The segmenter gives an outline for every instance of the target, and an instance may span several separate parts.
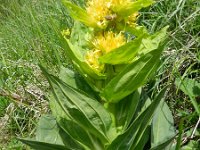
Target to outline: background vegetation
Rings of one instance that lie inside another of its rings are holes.
[[[61,4],[59,0],[0,0],[0,149],[26,149],[21,143],[16,140],[18,136],[22,137],[33,136],[36,122],[41,115],[49,112],[48,107],[48,101],[45,94],[48,89],[48,85],[41,72],[38,67],[38,63],[42,64],[48,68],[52,73],[57,74],[61,65],[71,67],[70,62],[62,49],[58,39],[57,32],[72,26],[72,21]],[[154,32],[167,25],[170,25],[169,34],[169,39],[163,57],[163,63],[155,78],[149,82],[145,89],[147,90],[150,95],[156,92],[162,87],[170,84],[169,88],[170,94],[167,95],[166,99],[173,113],[177,130],[182,131],[183,135],[180,139],[183,145],[194,146],[200,138],[198,132],[199,129],[194,130],[199,121],[200,85],[200,1],[194,0],[159,0],[155,5],[142,11],[140,17],[139,22],[147,27],[150,32]],[[74,1],[79,4],[83,1],[80,0]]]

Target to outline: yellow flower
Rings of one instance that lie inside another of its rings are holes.
[[[104,65],[100,63],[98,59],[99,59],[99,58],[102,54],[103,53],[99,50],[93,50],[89,51],[86,53],[85,58],[86,62],[88,63],[90,67],[99,72],[100,72],[104,69]]]
[[[129,26],[134,27],[135,27],[138,16],[138,12],[134,13],[132,15],[128,16],[127,20],[125,21]]]
[[[106,16],[111,14],[111,10],[109,9],[110,5],[110,1],[108,0],[89,0],[86,5],[86,10],[89,15],[94,19],[97,20],[97,25],[101,27],[106,27],[107,23]]]
[[[133,24],[135,24],[137,18],[137,14],[139,13],[135,13],[129,16],[130,17],[120,18],[121,14],[116,13],[121,11],[120,10],[126,9],[133,1],[131,0],[89,0],[86,5],[86,10],[89,16],[91,16],[91,20],[96,20],[96,23],[98,27],[102,28],[106,28],[110,20],[111,21],[121,21],[124,19],[127,24],[133,26]]]
[[[101,50],[103,53],[107,53],[113,50],[114,49],[119,47],[126,43],[126,40],[123,34],[122,33],[116,34],[111,31],[107,32],[103,34],[99,34],[98,36],[96,36],[94,41],[93,42],[93,43],[96,48],[97,49]]]

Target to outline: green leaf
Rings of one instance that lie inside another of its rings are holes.
[[[115,107],[116,111],[116,123],[118,127],[122,126],[124,130],[127,129],[131,122],[136,111],[137,107],[139,103],[141,91],[141,89],[136,90],[133,94],[132,94],[128,96],[123,100],[118,103],[117,102]]]
[[[199,141],[197,140],[191,140],[188,144],[182,147],[181,150],[198,150],[200,146]]]
[[[60,117],[63,117],[68,118],[70,117],[66,115],[66,114],[61,107],[54,97],[53,93],[51,92],[49,95],[48,100],[49,98],[49,105],[53,116],[57,119]]]
[[[83,24],[79,23],[81,22],[75,21],[70,35],[70,42],[73,43],[74,47],[76,47],[78,51],[79,49],[81,53],[85,54],[85,53],[90,46],[90,42],[88,42],[92,39],[93,35],[94,34],[92,29],[90,28],[89,28]]]
[[[47,115],[41,117],[38,123],[38,126],[36,132],[36,141],[44,142],[53,144],[64,145],[59,133],[60,133],[60,129],[57,125],[56,120],[53,116]]]
[[[102,63],[113,64],[111,65],[122,64],[126,64],[130,62],[136,55],[141,48],[142,37],[136,39],[135,40],[128,43],[106,54],[99,58],[101,59],[99,59]]]
[[[67,146],[65,147],[76,149],[83,149],[75,142],[74,141],[69,135],[64,133],[62,129],[57,125],[57,121],[56,121],[55,117],[54,117],[50,115],[44,115],[46,116],[42,116],[39,121],[38,124],[36,132],[36,137],[35,141],[46,143]]]
[[[50,101],[50,106],[52,114],[54,115],[56,119],[54,119],[58,122],[59,119],[62,118],[68,118],[69,120],[69,116],[67,116],[65,112],[64,112],[62,108],[57,101],[53,98],[53,94],[51,94]],[[79,149],[81,150],[83,149],[78,142],[71,137],[72,136],[67,133],[62,130],[64,129],[61,129],[62,127],[60,128],[59,133],[59,134],[62,139],[63,142],[65,146],[71,148],[75,149]],[[45,133],[44,136],[46,135]],[[60,125],[58,126],[60,127]],[[57,128],[57,125],[56,126]],[[54,135],[53,136],[54,138]]]
[[[60,73],[59,78],[66,83],[74,88],[79,89],[83,91],[89,95],[91,97],[95,99],[100,99],[98,95],[87,83],[84,79],[84,78],[74,71],[68,68],[64,68],[63,65],[60,69]]]
[[[73,4],[67,0],[62,0],[63,3],[67,8],[71,16],[72,17],[76,20],[77,20],[83,23],[88,26],[95,27],[97,27],[96,21],[97,22],[94,18],[90,17],[90,15],[86,12],[87,11],[81,8],[82,7],[77,6],[74,4]]]
[[[144,148],[149,139],[151,130],[149,125],[144,132],[144,133],[141,138],[135,149],[136,150],[144,150]]]
[[[113,134],[109,132],[111,128],[112,121],[110,115],[100,103],[94,99],[93,99],[87,95],[82,91],[75,89],[72,87],[68,85],[56,77],[47,73],[44,68],[41,67],[42,70],[49,82],[53,91],[54,97],[66,114],[66,115],[70,116],[73,120],[83,128],[86,130],[99,137],[102,141],[107,142],[111,139],[112,139]]]
[[[175,134],[174,122],[172,114],[169,108],[165,102],[162,103],[161,102],[157,110],[154,115],[152,125],[151,142],[151,146],[154,147],[158,146],[161,143],[163,143],[172,137],[174,137],[176,133]]]
[[[100,150],[102,149],[102,144],[101,146],[99,142],[98,144],[98,139],[97,139],[93,136],[88,133],[87,130],[85,130],[76,123],[71,120],[66,120],[68,119],[61,118],[58,122],[59,124],[65,132],[69,135],[76,141],[81,144],[84,148],[84,149],[93,150],[91,149]]]
[[[130,32],[132,34],[137,37],[143,36],[144,35],[149,36],[148,32],[145,26],[138,26],[138,25],[134,27],[126,26],[125,29],[126,32]]]
[[[68,148],[64,146],[60,145],[47,143],[33,140],[25,139],[19,139],[20,141],[28,145],[36,150],[73,150],[72,148]],[[78,150],[77,148],[76,150]]]
[[[163,28],[159,31],[152,35],[148,36],[145,38],[143,38],[142,42],[143,48],[139,51],[138,55],[143,55],[148,53],[151,52],[151,51],[156,49],[159,48],[160,45],[164,45],[163,41],[164,42],[166,40],[167,30],[169,27],[170,26],[167,26]]]
[[[128,129],[122,134],[117,137],[111,144],[108,148],[108,150],[119,150],[124,149],[122,150],[130,149],[130,148],[134,150],[136,150],[135,149],[144,137],[143,136],[146,131],[147,127],[148,127],[151,120],[155,111],[161,100],[162,100],[166,90],[166,89],[167,88],[163,89],[155,99],[144,112],[143,112],[136,118]]]
[[[115,7],[113,11],[120,15],[120,16],[127,17],[125,16],[130,16],[132,14],[137,12],[141,9],[149,6],[155,2],[152,0],[138,0],[133,2],[132,2],[129,4],[122,7],[121,6]]]
[[[200,114],[200,109],[196,100],[196,97],[199,96],[200,96],[200,83],[199,83],[193,79],[185,78],[186,79],[177,78],[175,82],[176,86],[180,89],[187,95],[188,95],[195,109],[199,116]]]
[[[151,150],[165,150],[165,148],[169,146],[175,138],[175,136],[172,137],[163,143],[162,143],[157,146],[150,149]],[[174,147],[170,147],[170,150],[174,149]]]
[[[161,48],[156,50],[155,50],[145,55],[136,61],[130,64],[121,72],[108,83],[104,89],[101,94],[101,96],[105,98],[105,100],[109,101],[110,102],[117,102],[119,101],[130,94],[145,83],[148,79],[148,77],[154,73],[157,69],[160,63],[159,58],[163,48]]]

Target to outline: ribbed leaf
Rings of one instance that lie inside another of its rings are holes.
[[[44,68],[40,67],[47,78],[50,84],[54,94],[54,97],[58,102],[66,114],[70,116],[73,120],[86,130],[87,130],[100,138],[102,141],[107,142],[111,139],[112,139],[110,131],[112,121],[110,115],[101,104],[94,99],[91,98],[83,92],[73,88],[62,81],[56,77],[47,73]]]
[[[74,150],[76,149],[68,148],[66,147],[61,145],[51,144],[43,142],[36,141],[27,139],[19,139],[20,141],[28,145],[34,149],[37,150]],[[77,148],[76,150],[78,150]]]
[[[89,14],[85,11],[87,10],[82,9],[81,7],[77,6],[74,4],[73,4],[67,0],[62,0],[63,3],[67,8],[71,16],[72,17],[76,20],[77,20],[83,23],[88,26],[95,27],[97,27],[96,21],[97,22],[94,18],[91,18]]]
[[[146,150],[144,148],[146,144],[149,140],[150,135],[151,131],[150,127],[151,126],[147,127],[145,131],[144,132],[144,133],[141,138],[135,149],[136,150]]]
[[[169,146],[175,138],[175,136],[172,137],[163,143],[162,143],[157,146],[150,149],[151,150],[165,150],[165,148]],[[170,150],[174,150],[176,148],[173,147],[171,148],[170,149]]]
[[[70,116],[66,114],[62,108],[53,96],[52,92],[50,98],[49,96],[49,100],[51,111],[52,113],[55,118],[54,120],[58,123],[58,122],[60,118],[65,118],[69,119]],[[79,144],[81,143],[79,143],[71,137],[71,135],[63,131],[65,129],[61,129],[62,127],[61,125],[61,128],[59,123],[59,129],[60,127],[59,133],[60,137],[61,137],[63,142],[65,146],[69,148],[78,149],[82,150],[84,148]],[[44,133],[43,132],[44,136],[48,136],[46,135],[48,134]],[[56,125],[54,126],[58,128],[56,123]],[[55,135],[52,135],[52,137],[55,137]],[[47,123],[48,124],[48,122],[44,125],[45,127]],[[50,130],[52,130],[51,128]],[[40,132],[39,130],[38,132]]]
[[[36,141],[44,142],[52,144],[64,145],[62,139],[60,135],[60,129],[57,125],[56,119],[53,116],[47,115],[43,116],[42,116],[39,121],[38,124],[36,132]]]
[[[140,114],[133,122],[129,128],[122,134],[117,137],[111,144],[108,148],[108,150],[127,150],[131,149],[135,150],[135,149],[143,138],[143,136],[151,120],[156,109],[159,104],[165,93],[166,89],[163,89],[156,98],[145,111]]]
[[[117,102],[115,107],[116,111],[116,123],[118,127],[122,127],[125,130],[130,125],[131,121],[132,120],[137,108],[140,98],[141,90],[139,89],[132,94],[128,96],[123,100],[118,103]]]
[[[166,40],[167,30],[169,27],[170,26],[167,26],[163,28],[159,31],[152,35],[148,36],[142,40],[143,48],[139,51],[138,51],[139,53],[137,54],[142,55],[149,53],[149,52],[158,48],[159,48],[160,45],[163,44],[164,41]]]
[[[63,146],[65,145],[66,147],[74,149],[78,149],[82,150],[84,148],[82,148],[67,134],[63,132],[63,131],[57,124],[56,118],[50,115],[44,115],[46,116],[42,116],[39,121],[36,132],[36,137],[35,141],[42,142],[48,144],[62,145]],[[56,110],[59,111],[61,110]]]
[[[145,83],[148,79],[148,77],[156,71],[159,65],[159,58],[163,48],[161,48],[153,51],[145,55],[136,61],[127,66],[126,68],[115,77],[107,84],[105,88],[101,94],[105,99],[106,100],[110,102],[117,102],[119,101],[130,94]]]
[[[85,92],[86,93],[91,97],[93,97],[95,99],[100,99],[98,95],[88,84],[81,75],[72,70],[68,68],[61,67],[60,69],[60,73],[59,78],[66,83],[72,87],[76,89],[78,89]]]
[[[58,122],[59,124],[65,132],[69,135],[76,141],[81,145],[85,148],[83,149],[93,150],[93,149],[97,150],[101,150],[103,146],[98,142],[98,139],[88,133],[87,130],[85,130],[76,123],[71,120],[66,120],[68,119],[61,118]]]
[[[162,103],[161,102],[153,118],[152,126],[151,142],[151,146],[154,147],[158,146],[161,143],[163,143],[175,135],[174,123],[172,114],[169,108],[165,102]]]

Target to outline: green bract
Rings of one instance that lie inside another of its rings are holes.
[[[146,148],[156,150],[165,149],[169,150],[172,146],[171,142],[174,138],[175,134],[172,115],[167,105],[164,101],[165,88],[152,99],[142,90],[142,86],[155,74],[159,67],[161,62],[160,57],[164,48],[167,34],[168,27],[165,27],[159,31],[150,35],[144,26],[140,26],[136,24],[137,14],[140,9],[150,5],[155,1],[149,0],[125,0],[123,4],[121,0],[88,0],[84,9],[66,0],[62,0],[64,4],[72,17],[76,20],[72,29],[70,35],[60,34],[60,39],[63,47],[67,55],[71,60],[76,70],[76,72],[62,66],[59,78],[50,74],[41,65],[41,70],[49,82],[51,89],[49,96],[50,107],[52,111],[52,115],[42,117],[39,123],[35,140],[21,139],[20,140],[35,149],[52,150],[64,149],[89,150],[142,150]],[[95,11],[95,14],[89,14]],[[44,125],[49,122],[48,126]]]

